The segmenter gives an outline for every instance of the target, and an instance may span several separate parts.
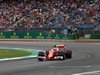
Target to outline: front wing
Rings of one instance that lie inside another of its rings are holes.
[[[49,58],[52,59],[63,59],[63,56],[56,56],[53,58]],[[38,56],[38,58],[45,59],[49,59],[45,56]]]

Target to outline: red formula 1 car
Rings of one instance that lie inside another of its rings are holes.
[[[38,59],[39,61],[43,61],[45,59],[58,59],[63,60],[67,58],[72,58],[72,51],[70,50],[66,50],[66,46],[64,45],[55,45],[53,49],[49,49],[45,51],[40,51],[38,54]]]

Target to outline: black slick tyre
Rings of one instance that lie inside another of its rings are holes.
[[[53,54],[53,59],[57,54],[55,51]]]
[[[67,50],[66,53],[66,58],[72,58],[72,51],[71,50]]]
[[[44,52],[40,51],[38,54],[38,58],[40,56],[44,56]],[[43,61],[43,59],[39,58],[38,59],[39,61]]]
[[[63,51],[60,51],[58,55],[58,56],[62,56],[64,58],[60,58],[60,60],[64,60],[65,59],[65,55]]]

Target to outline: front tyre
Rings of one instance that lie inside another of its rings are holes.
[[[53,59],[57,54],[55,51],[53,54]]]
[[[63,57],[59,59],[61,60],[64,60],[65,59],[65,55],[63,51],[60,51],[58,55],[58,56],[62,56]]]
[[[42,56],[46,56],[43,54],[45,53],[41,51],[38,53],[38,57]],[[42,58],[38,58],[39,61],[43,61],[43,59]]]

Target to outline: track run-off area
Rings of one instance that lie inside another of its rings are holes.
[[[29,42],[31,41],[25,42],[27,41],[22,42],[18,41],[19,42],[14,41],[12,42],[0,41],[0,47],[7,48],[18,48],[41,50],[47,50],[49,48],[53,48],[53,45],[58,43],[59,44],[65,44],[68,50],[72,50],[72,59],[67,59],[62,61],[60,60],[45,60],[41,62],[42,61],[38,61],[37,57],[34,58],[34,57],[22,59],[12,60],[4,61],[0,61],[0,75],[100,75],[100,44],[99,42],[95,43],[96,42],[91,42],[87,43],[89,42],[84,43],[80,42],[56,42],[58,41],[52,42]]]
[[[9,50],[18,50],[21,55],[20,51],[23,51],[31,53],[31,54],[24,56],[26,55],[20,56],[22,57],[18,57],[16,56],[17,57],[13,57],[7,58],[7,57],[3,59],[0,59],[0,61],[15,60],[18,59],[24,59],[28,58],[37,57],[39,51],[43,51],[41,50],[30,49],[18,48],[12,48],[0,47],[1,51],[2,49]],[[10,52],[9,56],[11,54]],[[7,52],[6,51],[6,53],[7,53]]]

